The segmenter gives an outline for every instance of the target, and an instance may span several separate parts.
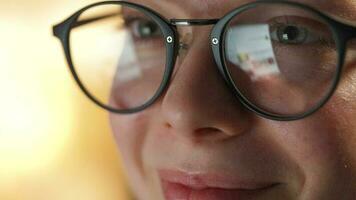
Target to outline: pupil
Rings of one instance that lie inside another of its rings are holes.
[[[286,27],[283,34],[283,38],[286,40],[296,40],[298,37],[299,32],[297,28],[293,26],[290,26]]]
[[[157,28],[154,23],[150,22],[144,22],[146,23],[142,23],[140,26],[140,30],[139,28],[141,36],[146,37],[148,37],[149,36],[155,32]]]

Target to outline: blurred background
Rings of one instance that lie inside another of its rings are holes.
[[[91,0],[66,0],[62,1],[44,0],[0,0],[0,149],[0,200],[70,200],[74,199],[97,200],[121,200],[132,199],[125,181],[125,175],[122,170],[120,155],[116,147],[110,131],[107,112],[102,110],[86,99],[72,79],[66,64],[60,43],[52,35],[51,27],[79,9],[88,4],[95,2]]]

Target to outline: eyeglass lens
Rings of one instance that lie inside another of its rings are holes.
[[[162,81],[165,70],[166,60],[166,52],[165,39],[159,27],[153,19],[138,10],[124,6],[118,5],[100,5],[92,8],[83,13],[78,19],[78,22],[97,17],[104,16],[111,16],[99,19],[78,27],[72,30],[70,40],[71,53],[74,66],[77,73],[83,84],[95,98],[104,104],[116,109],[131,109],[141,106],[151,99],[157,91]]]
[[[303,114],[317,105],[325,98],[332,89],[334,79],[336,74],[338,57],[336,43],[331,27],[318,15],[308,10],[284,4],[261,4],[235,16],[228,25],[227,29],[225,46],[227,67],[235,86],[248,100],[261,109],[270,113],[281,115],[296,115]]]

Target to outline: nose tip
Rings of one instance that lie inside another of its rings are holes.
[[[166,99],[163,109],[165,126],[168,128],[169,132],[175,134],[176,136],[185,138],[192,142],[197,143],[203,141],[208,141],[213,142],[227,140],[243,134],[250,128],[251,119],[247,116],[243,117],[242,113],[245,112],[238,107],[228,107],[226,103],[209,106],[210,101],[203,100],[199,102],[193,100],[179,101],[177,96],[170,96],[171,99]],[[223,108],[232,109],[228,111]]]
[[[201,117],[199,112],[197,110],[200,108],[189,108],[189,105],[185,102],[176,102],[180,100],[176,99],[174,100],[174,104],[169,104],[168,106],[167,102],[164,107],[164,115],[167,128],[171,128],[183,133],[195,134],[197,132],[202,132],[202,128],[200,127],[205,127],[209,126],[203,122],[207,122],[207,120]],[[182,106],[179,105],[177,104],[181,104]],[[185,106],[183,109],[182,105],[183,106]],[[209,128],[210,130],[213,128]],[[195,111],[192,110],[194,109]]]
[[[225,126],[222,124],[218,124],[217,120],[216,122],[209,123],[209,118],[214,117],[206,115],[205,117],[198,115],[204,113],[200,113],[194,112],[196,113],[187,112],[181,109],[174,109],[166,107],[165,116],[165,126],[172,132],[180,137],[186,138],[193,142],[208,141],[212,141],[223,140],[235,136],[238,132],[238,130],[233,131],[232,127]]]

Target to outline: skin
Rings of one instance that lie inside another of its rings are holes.
[[[328,103],[314,115],[302,120],[287,122],[272,121],[259,117],[248,111],[238,102],[225,85],[210,52],[209,34],[211,27],[199,27],[191,30],[207,37],[194,37],[190,44],[190,48],[179,61],[169,87],[156,103],[142,112],[129,115],[120,115],[110,114],[111,126],[123,159],[131,188],[138,199],[163,199],[163,195],[157,169],[173,169],[187,172],[226,171],[232,174],[242,174],[260,177],[270,180],[281,182],[281,186],[265,194],[257,199],[300,199],[305,200],[356,199],[356,122],[356,62],[353,44],[349,44],[350,49],[342,79],[336,92]],[[221,1],[214,0],[195,1],[169,0],[165,1],[147,0],[143,1],[135,0],[134,2],[149,6],[168,18],[219,18],[232,9],[248,1],[227,0]],[[316,7],[346,20],[356,20],[352,13],[356,11],[356,4],[351,1],[317,1],[307,0],[302,2]],[[171,13],[167,8],[173,9]]]

